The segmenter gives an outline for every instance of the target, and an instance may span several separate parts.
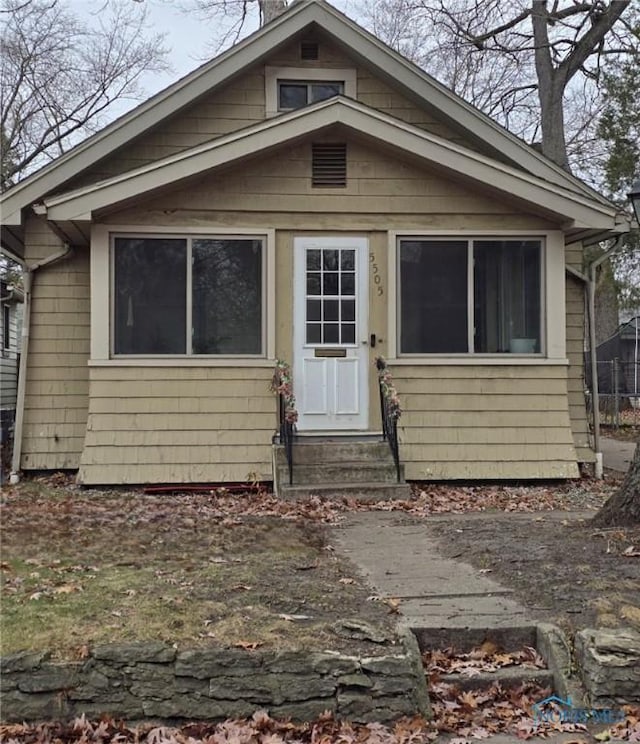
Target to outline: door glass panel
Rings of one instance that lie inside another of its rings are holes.
[[[339,342],[339,325],[336,323],[326,323],[324,327],[324,343],[334,343],[334,344]]]
[[[307,250],[307,260],[306,264],[308,270],[319,271],[320,269],[320,250]]]
[[[352,344],[355,343],[355,323],[342,323],[341,328],[342,333],[342,337],[341,342],[346,344],[348,343]]]
[[[325,272],[323,276],[323,295],[338,295],[338,272]]]
[[[308,249],[306,256],[306,287],[307,291],[306,308],[306,344],[354,344],[356,339],[355,249],[335,249]]]
[[[338,269],[338,251],[333,249],[323,250],[323,266],[324,270],[329,271],[334,271]]]
[[[341,295],[351,295],[355,294],[355,277],[354,273],[350,272],[348,273],[343,273],[341,276]]]
[[[321,294],[320,289],[320,273],[307,273],[307,295],[318,296]]]
[[[320,323],[307,323],[307,343],[317,344],[321,343],[321,329],[322,327]]]
[[[307,300],[307,321],[321,321],[321,300]]]
[[[339,320],[339,300],[324,300],[324,321],[335,321]]]
[[[341,304],[342,314],[342,321],[355,321],[355,300],[343,300]]]
[[[341,269],[344,271],[355,271],[355,250],[346,249],[341,251]]]

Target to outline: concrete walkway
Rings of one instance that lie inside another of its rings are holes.
[[[400,611],[411,628],[509,628],[531,625],[533,620],[528,611],[513,599],[511,590],[502,586],[472,566],[461,561],[442,557],[435,540],[428,536],[426,527],[396,512],[363,512],[350,514],[345,523],[333,530],[332,544],[356,564],[381,598],[397,598],[401,600]]]
[[[605,467],[624,473],[628,470],[635,451],[636,443],[632,442],[619,441],[615,439],[606,437],[600,437],[600,445],[603,455],[603,463]]]

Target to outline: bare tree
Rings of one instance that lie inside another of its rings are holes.
[[[0,58],[0,134],[2,143],[1,186],[5,189],[30,172],[43,165],[104,124],[116,101],[139,97],[142,73],[166,69],[162,35],[149,36],[145,31],[146,11],[144,5],[124,0],[106,0],[89,21],[84,21],[62,0],[0,0]]]
[[[541,141],[542,152],[566,169],[572,160],[584,168],[594,163],[593,143],[597,142],[594,124],[602,103],[597,89],[603,60],[610,57],[638,56],[640,43],[638,7],[631,7],[630,0],[514,0],[508,3],[496,0],[353,0],[353,6],[378,36],[428,70],[459,94],[516,134],[531,142]],[[567,107],[571,115],[565,117]]]

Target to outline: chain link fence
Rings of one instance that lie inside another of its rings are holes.
[[[600,419],[602,424],[616,428],[625,425],[640,426],[640,364],[638,360],[625,361],[617,358],[609,361],[597,361],[598,384],[600,404]],[[586,368],[586,378],[588,385],[591,380],[590,369]],[[587,397],[590,405],[592,399],[590,393]]]

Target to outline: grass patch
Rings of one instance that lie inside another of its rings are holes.
[[[162,640],[189,648],[218,644],[253,644],[276,647],[353,648],[353,642],[342,639],[332,630],[332,624],[349,615],[362,618],[393,635],[393,620],[386,607],[365,600],[371,590],[352,579],[353,568],[327,549],[325,529],[321,522],[289,514],[284,518],[265,512],[265,499],[261,500],[261,513],[256,513],[259,496],[147,495],[140,492],[85,491],[64,480],[32,480],[9,490],[2,503],[2,654],[20,650],[50,649],[63,658],[82,658],[88,645],[139,640]]]

